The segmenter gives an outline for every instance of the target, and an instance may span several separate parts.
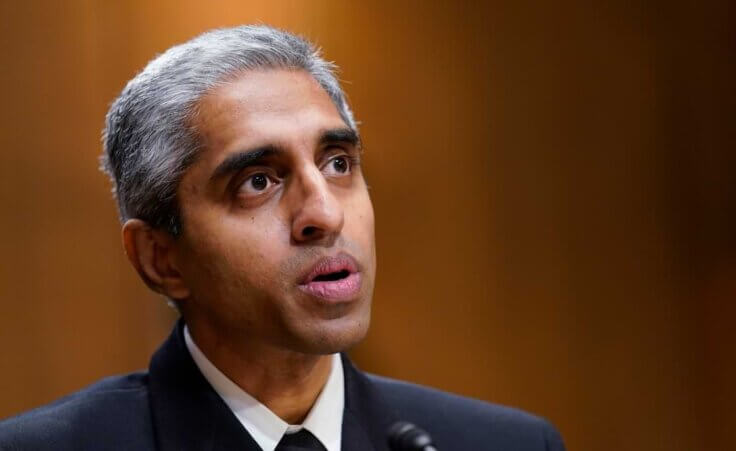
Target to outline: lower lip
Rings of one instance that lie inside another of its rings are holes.
[[[301,290],[311,295],[328,301],[339,302],[354,300],[360,291],[362,279],[360,273],[351,273],[349,276],[343,279],[332,281],[314,281],[298,286]]]

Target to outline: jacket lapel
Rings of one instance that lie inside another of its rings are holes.
[[[149,370],[150,384],[149,394],[158,450],[163,451],[183,451],[187,450],[206,451],[260,451],[260,448],[224,402],[211,387],[194,363],[185,345],[183,335],[183,321],[180,320],[167,340],[152,357]]]
[[[184,323],[180,320],[169,337],[152,357],[149,370],[150,386],[149,395],[158,451],[261,451],[261,449],[206,380],[194,363],[184,343],[183,332]],[[388,451],[386,431],[396,420],[392,410],[388,409],[368,378],[353,365],[346,355],[342,354],[345,384],[345,404],[342,429],[342,451]]]
[[[388,451],[387,432],[390,426],[397,420],[394,413],[386,404],[369,379],[353,365],[346,355],[342,354],[345,382],[345,407],[343,416],[342,439],[342,451]]]

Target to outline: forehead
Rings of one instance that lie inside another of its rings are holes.
[[[227,151],[233,146],[240,147],[247,145],[276,143],[296,138],[302,139],[325,128],[346,126],[326,91],[304,70],[271,69],[244,72],[213,89],[200,100],[194,120],[195,127],[203,141],[205,149]]]

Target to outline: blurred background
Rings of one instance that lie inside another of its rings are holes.
[[[363,369],[533,411],[557,424],[570,450],[736,450],[736,334],[734,330],[736,283],[736,126],[736,7],[732,1],[671,2],[507,1],[472,2],[228,1],[0,1],[0,90],[0,256],[0,418],[55,399],[106,375],[143,368],[176,319],[173,311],[143,286],[123,256],[115,208],[105,176],[97,171],[101,129],[108,104],[152,56],[209,28],[264,21],[305,35],[323,47],[326,57],[337,62],[366,143],[365,165],[377,216],[378,270],[373,323],[368,339],[351,353]]]

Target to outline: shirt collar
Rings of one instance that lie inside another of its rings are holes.
[[[186,325],[184,331],[185,344],[195,363],[205,378],[210,384],[253,438],[264,451],[274,451],[279,441],[285,433],[292,433],[304,428],[313,434],[325,447],[329,451],[340,451],[342,423],[344,404],[344,381],[342,364],[339,354],[333,354],[332,367],[326,383],[307,416],[301,425],[289,425],[265,406],[238,386],[213,365],[193,341]]]

